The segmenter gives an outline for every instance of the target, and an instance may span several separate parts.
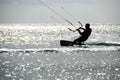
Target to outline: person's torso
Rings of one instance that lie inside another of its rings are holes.
[[[85,30],[84,29],[84,33],[83,31],[81,38],[82,36],[85,40],[90,36],[91,32],[91,29],[90,28]]]

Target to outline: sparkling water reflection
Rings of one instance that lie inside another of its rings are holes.
[[[71,34],[72,33],[65,28],[70,27],[66,25],[57,25],[59,26],[52,25],[28,24],[1,24],[0,27],[0,80],[120,80],[120,35],[119,37],[120,32],[119,25],[94,25],[92,26],[93,32],[88,41],[87,41],[85,46],[81,47],[60,47],[59,42],[59,40],[64,39],[72,40],[76,37],[74,37],[77,33]]]
[[[45,52],[43,50],[42,54],[41,52],[21,52],[15,51],[17,52],[4,52],[1,54],[0,55],[0,59],[1,67],[0,72],[1,80],[11,80],[9,79],[15,80],[19,79],[24,80],[48,80],[46,79],[51,80],[119,80],[120,78],[120,57],[119,52],[99,52],[95,53],[97,52],[82,51],[79,53],[61,53]]]

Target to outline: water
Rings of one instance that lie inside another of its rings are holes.
[[[90,37],[85,43],[86,44],[81,47],[76,46],[72,47],[62,47],[59,45],[59,41],[62,40],[73,40],[79,36],[77,32],[74,33],[68,30],[69,27],[73,29],[75,29],[73,27],[68,25],[62,24],[0,24],[0,80],[120,80],[120,25],[110,25],[92,24],[91,28],[92,28],[93,31]]]

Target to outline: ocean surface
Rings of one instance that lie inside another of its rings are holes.
[[[78,32],[71,32],[68,28],[74,29],[75,31],[75,28],[69,25],[65,24],[0,24],[0,80],[120,80],[120,25],[106,24],[92,24],[91,26],[92,30],[92,34],[82,47],[77,46],[69,47],[61,47],[60,44],[60,40],[67,40],[72,41],[75,39],[79,36]],[[76,26],[79,27],[79,25]]]

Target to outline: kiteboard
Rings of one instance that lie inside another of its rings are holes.
[[[63,40],[60,40],[60,45],[63,46],[73,46],[75,44],[71,41]]]
[[[60,45],[63,46],[72,46],[76,45],[80,46],[83,45],[85,44],[82,42],[81,45],[79,45],[79,42],[78,44],[71,41],[65,40],[60,40]]]

